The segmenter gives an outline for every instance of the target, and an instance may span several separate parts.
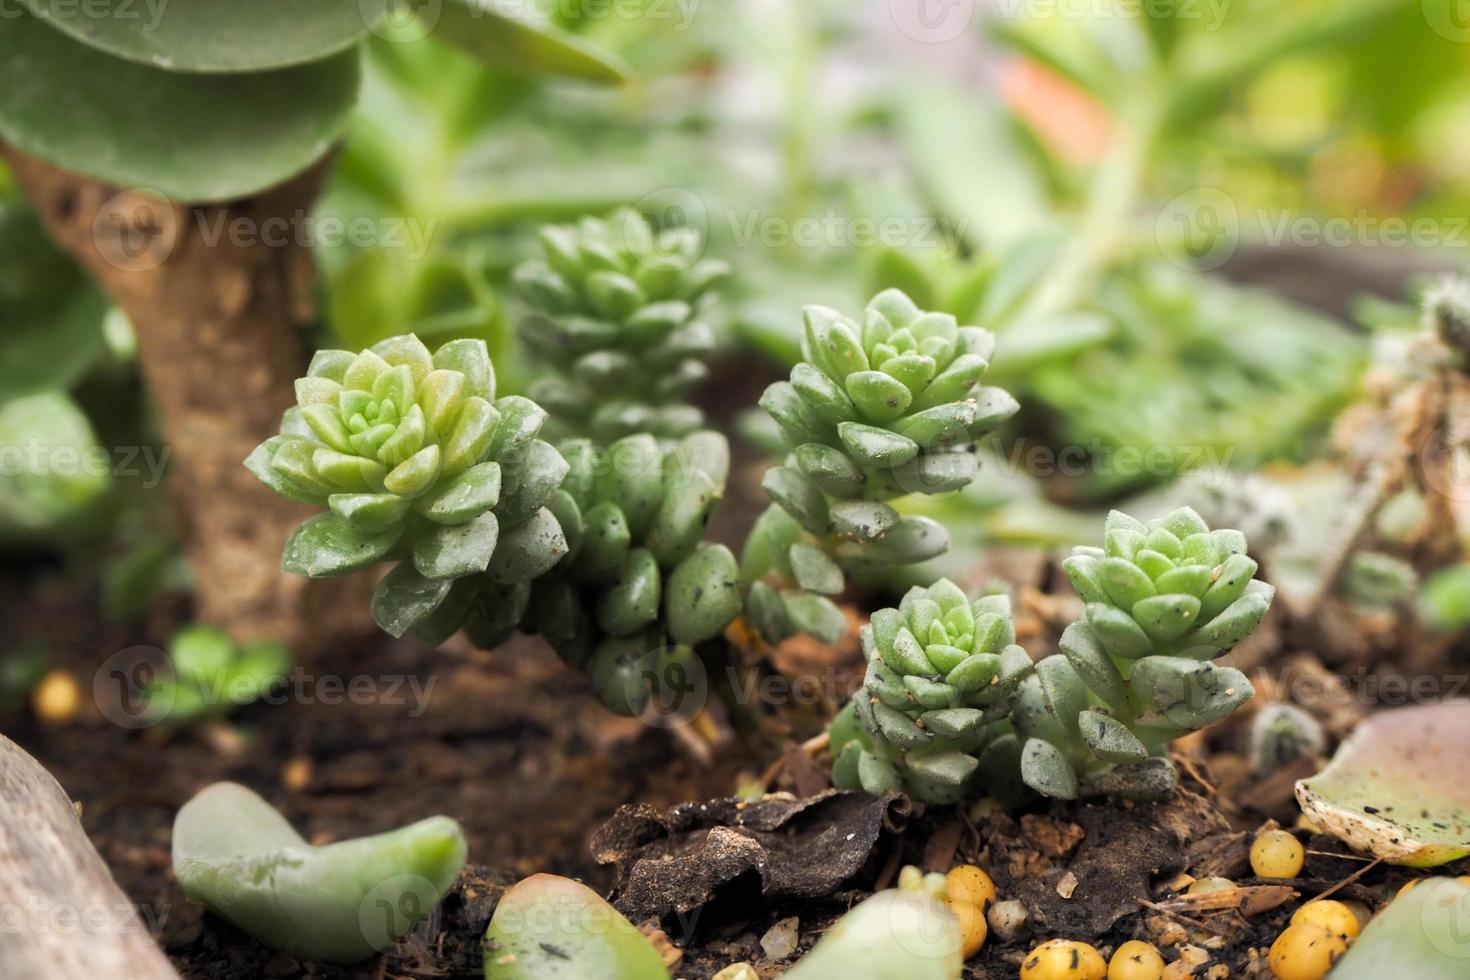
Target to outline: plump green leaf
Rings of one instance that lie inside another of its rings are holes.
[[[434,526],[421,531],[413,540],[414,547],[413,558],[415,568],[425,577],[443,579],[473,574],[485,570],[494,554],[499,536],[499,521],[494,513],[486,512],[469,523],[455,526]]]
[[[559,562],[567,552],[566,540],[554,515],[547,508],[542,508],[525,523],[502,532],[486,572],[491,581],[500,584],[513,584],[531,581],[548,571]]]
[[[429,913],[454,882],[468,855],[463,831],[452,818],[435,817],[385,833],[318,846],[309,845],[278,812],[251,790],[233,783],[213,783],[182,807],[174,823],[172,848],[173,870],[187,898],[204,904],[243,931],[294,957],[345,964],[361,961],[386,948]]]
[[[185,202],[215,201],[248,195],[283,182],[323,156],[345,129],[356,97],[359,71],[356,50],[297,67],[243,76],[187,76],[117,59],[75,41],[28,14],[8,21],[0,37],[0,136],[17,148],[66,169],[124,187],[148,190]]]
[[[569,980],[596,977],[600,980],[668,980],[669,972],[651,942],[631,923],[588,887],[570,879],[539,873],[519,882],[501,896],[484,938],[484,973],[487,980]]]
[[[669,576],[666,588],[665,619],[672,639],[679,644],[696,644],[717,637],[741,610],[741,597],[738,564],[732,552],[721,544],[701,543],[695,552],[678,565]]]
[[[385,557],[399,538],[400,528],[377,532],[358,529],[336,515],[328,513],[309,518],[298,527],[287,542],[283,553],[282,569],[290,573],[314,578],[342,576],[369,566]]]
[[[265,71],[319,60],[354,46],[387,10],[386,2],[375,3],[356,0],[254,0],[246,5],[225,0],[196,0],[186,3],[145,3],[134,0],[96,0],[79,13],[77,6],[62,0],[24,0],[32,13],[71,38],[115,57],[178,73],[237,73]]]
[[[624,559],[617,579],[613,587],[603,594],[597,612],[599,625],[611,636],[624,636],[642,629],[656,620],[662,597],[662,575],[656,560],[646,549],[636,548],[629,551]]]
[[[1026,785],[1046,797],[1064,799],[1075,799],[1078,795],[1080,787],[1075,773],[1061,751],[1049,742],[1036,738],[1027,739],[1022,751],[1021,774]]]
[[[61,531],[102,497],[111,483],[105,449],[97,445],[87,417],[65,393],[52,391],[22,397],[0,404],[0,453],[13,462],[0,468],[0,533],[25,538]],[[15,465],[14,460],[25,461],[36,446],[42,451],[25,465]],[[62,465],[63,454],[72,454],[73,465]]]
[[[412,628],[429,618],[444,602],[455,582],[449,578],[429,578],[420,573],[411,562],[402,562],[379,583],[372,598],[371,609],[374,620],[384,631],[395,637],[402,637]]]

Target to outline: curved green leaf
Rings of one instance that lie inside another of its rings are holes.
[[[351,51],[302,66],[244,76],[185,76],[114,58],[74,41],[29,14],[7,22],[0,34],[0,136],[18,149],[68,170],[126,187],[149,190],[183,202],[213,201],[248,195],[283,182],[324,155],[346,127],[359,85],[358,54]]]
[[[115,57],[174,72],[227,73],[251,72],[291,66],[325,58],[355,45],[371,27],[364,13],[381,6],[375,21],[387,11],[387,3],[372,4],[351,0],[257,0],[242,4],[236,0],[191,0],[185,3],[133,0],[90,0],[83,6],[69,0],[24,0],[32,13],[71,38]]]
[[[497,71],[520,76],[559,74],[604,83],[616,84],[627,80],[627,69],[615,56],[574,35],[533,19],[522,12],[526,5],[500,0],[444,0],[436,14],[420,12],[420,17],[436,38],[471,55]]]

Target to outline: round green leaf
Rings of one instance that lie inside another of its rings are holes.
[[[8,21],[0,35],[0,136],[18,149],[68,170],[121,186],[155,191],[172,199],[191,202],[212,201],[249,195],[280,183],[323,156],[346,127],[356,96],[359,77],[358,53],[351,51],[298,67],[242,76],[185,76],[114,58],[74,41],[31,15]]]
[[[27,8],[38,18],[77,41],[118,58],[173,72],[230,73],[261,71],[319,60],[354,46],[372,26],[364,13],[375,13],[374,22],[387,12],[387,2],[361,3],[357,0],[206,0],[172,3],[161,0],[91,0],[83,6],[69,0],[25,0]]]

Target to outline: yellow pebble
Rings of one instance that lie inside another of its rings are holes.
[[[1236,887],[1235,883],[1223,877],[1206,877],[1195,880],[1186,890],[1186,894],[1193,895],[1202,895],[1230,890]]]
[[[981,907],[967,902],[951,902],[949,908],[959,922],[962,939],[963,955],[965,959],[971,958],[981,950],[988,936],[989,929],[985,914]]]
[[[1080,942],[1058,939],[1053,939],[1033,949],[1023,962],[1020,971],[1020,980],[1107,980],[1107,966],[1100,953],[1093,946]]]
[[[946,877],[946,893],[949,903],[965,903],[977,906],[983,913],[997,897],[997,889],[991,877],[982,869],[973,865],[960,865],[949,871]]]
[[[1347,940],[1318,925],[1303,924],[1287,927],[1272,945],[1268,958],[1268,964],[1276,980],[1323,980],[1348,947]]]
[[[46,674],[32,691],[32,700],[34,711],[40,720],[49,724],[64,724],[73,720],[78,714],[81,704],[81,693],[76,681],[71,674],[57,669]]]
[[[1294,913],[1291,920],[1291,925],[1318,925],[1349,941],[1357,937],[1360,931],[1359,921],[1352,909],[1342,902],[1330,900],[1312,901],[1303,906]]]
[[[1151,944],[1136,940],[1131,940],[1124,943],[1115,951],[1108,968],[1107,980],[1160,980],[1164,974],[1165,962],[1158,950]]]
[[[1251,865],[1256,875],[1265,878],[1287,879],[1296,877],[1302,870],[1306,853],[1298,840],[1286,831],[1275,830],[1260,834],[1252,845],[1250,853]]]

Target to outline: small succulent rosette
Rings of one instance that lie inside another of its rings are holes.
[[[605,444],[632,433],[649,432],[660,438],[676,439],[702,427],[703,413],[682,401],[690,388],[708,374],[704,361],[715,345],[712,330],[701,318],[715,284],[729,274],[726,262],[701,257],[705,244],[698,230],[682,227],[656,232],[638,212],[625,208],[605,219],[585,218],[579,224],[547,227],[539,235],[544,258],[524,262],[514,272],[514,282],[529,311],[519,326],[525,345],[557,374],[533,383],[531,396],[546,407],[560,426]]]
[[[1248,679],[1238,670],[1211,663],[1243,640],[1266,615],[1275,589],[1255,577],[1257,563],[1247,555],[1246,538],[1237,530],[1211,530],[1193,509],[1182,508],[1147,524],[1115,511],[1106,519],[1104,548],[1078,547],[1063,566],[1086,607],[1082,618],[1063,633],[1059,653],[1038,663],[1033,677],[1023,683],[1015,711],[1015,725],[1024,738],[1021,775],[1029,787],[1050,797],[1074,798],[1083,791],[1154,800],[1172,793],[1176,775],[1164,756],[1169,740],[1224,720],[1254,694]]]
[[[887,501],[913,493],[937,494],[965,488],[978,470],[975,441],[1015,413],[1019,405],[1005,390],[979,384],[993,354],[994,335],[980,327],[959,325],[954,316],[921,310],[903,292],[890,288],[867,305],[861,325],[824,306],[806,308],[802,361],[793,368],[789,380],[770,385],[760,403],[777,423],[793,453],[786,464],[768,470],[763,486],[785,515],[770,514],[757,527],[746,555],[747,574],[754,579],[774,574],[782,589],[757,580],[751,590],[751,619],[772,640],[801,630],[831,639],[819,629],[841,624],[827,596],[842,590],[842,576],[833,569],[912,564],[934,557],[948,549],[949,535],[938,522],[919,516],[902,516]]]
[[[498,614],[487,609],[484,584],[527,583],[553,566],[567,551],[566,539],[548,505],[568,467],[554,448],[537,437],[547,414],[531,400],[516,396],[495,399],[495,372],[483,340],[452,340],[433,353],[413,334],[387,339],[360,354],[328,349],[315,354],[306,376],[296,382],[297,406],[285,412],[280,433],[258,446],[245,465],[270,488],[286,497],[328,508],[299,526],[284,546],[284,570],[313,578],[346,575],[387,559],[401,561],[381,582],[372,602],[378,625],[397,637],[411,630],[428,642],[442,641],[463,623]]]
[[[971,794],[982,757],[996,740],[1009,733],[1008,715],[1015,692],[1032,667],[1029,656],[1016,642],[1008,597],[993,594],[972,601],[951,581],[941,580],[930,587],[910,590],[897,609],[879,609],[860,633],[868,666],[864,685],[832,725],[831,744],[835,759],[833,778],[837,787],[874,793],[901,792],[928,803],[953,803]]]
[[[741,609],[738,563],[727,547],[704,541],[705,528],[723,492],[729,464],[727,441],[718,433],[703,431],[666,446],[647,433],[626,437],[605,448],[583,439],[568,440],[560,447],[571,468],[551,506],[567,536],[569,551],[552,573],[535,582],[524,626],[542,634],[569,664],[589,671],[599,696],[611,709],[636,716],[664,677],[686,683],[695,673],[693,646],[718,636]]]

